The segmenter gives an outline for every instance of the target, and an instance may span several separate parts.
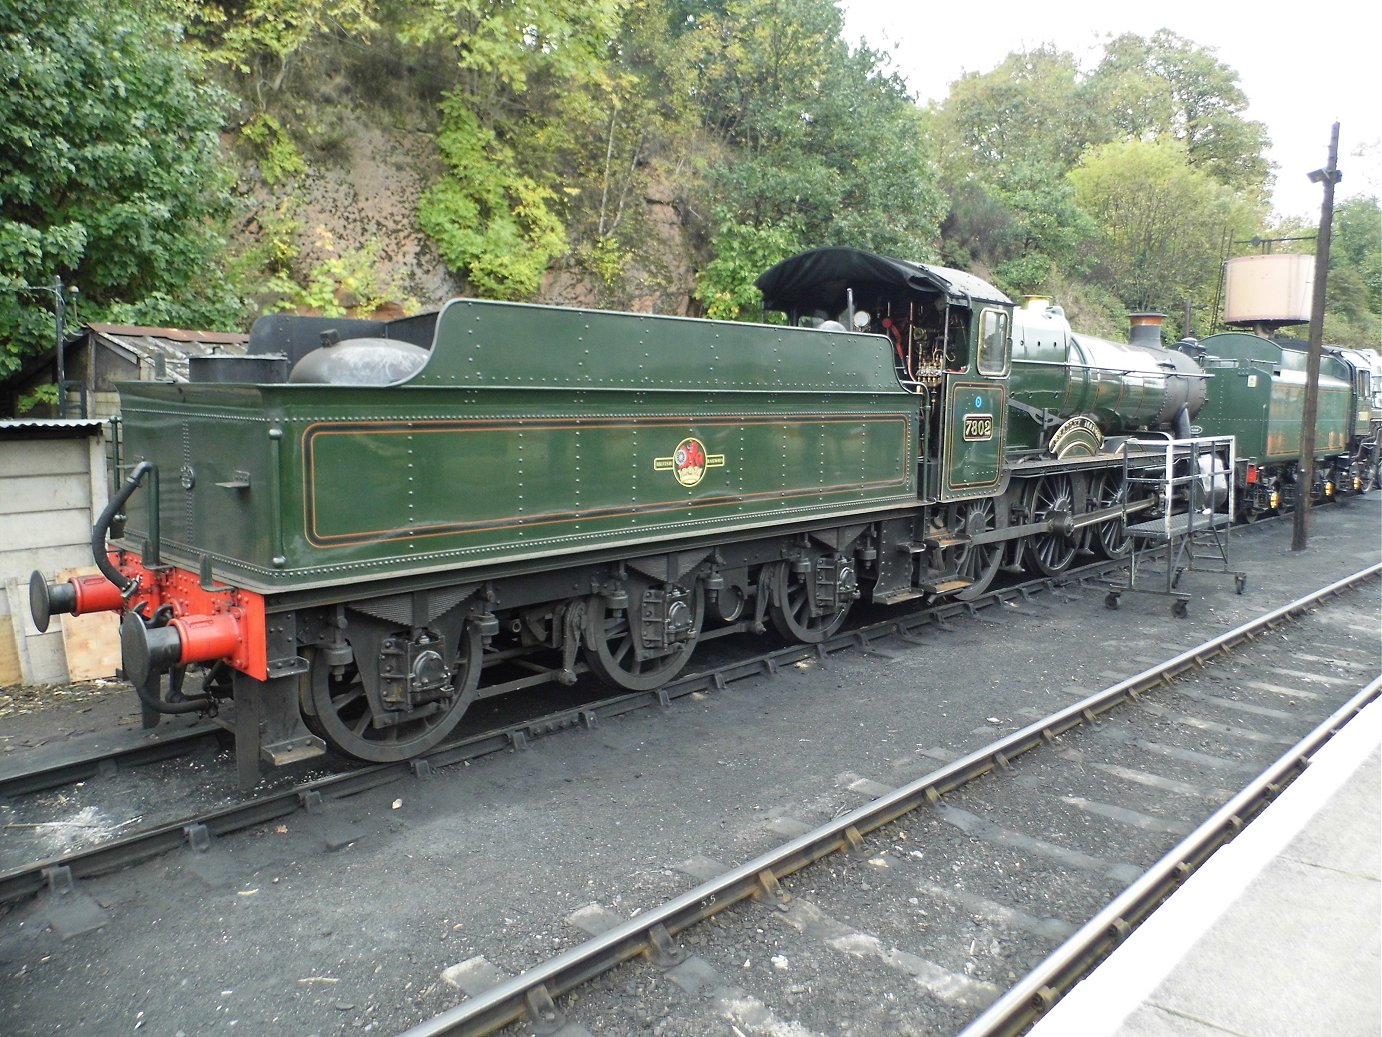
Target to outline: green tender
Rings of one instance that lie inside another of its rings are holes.
[[[897,385],[888,340],[876,336],[456,299],[442,309],[429,362],[411,379],[391,387],[131,383],[121,386],[126,457],[157,463],[161,560],[195,570],[207,554],[218,579],[266,592],[516,562],[537,570],[549,556],[744,532],[788,522],[872,513],[917,502],[917,399]],[[148,491],[131,501],[128,544],[149,535]]]
[[[1299,458],[1304,409],[1307,354],[1248,333],[1230,332],[1206,337],[1200,344],[1209,356],[1205,367],[1213,376],[1208,385],[1208,401],[1197,417],[1197,424],[1217,435],[1235,435],[1237,455],[1260,464],[1291,462]],[[1316,424],[1316,453],[1323,455],[1346,450],[1352,401],[1350,375],[1338,357],[1323,356],[1321,365]]]

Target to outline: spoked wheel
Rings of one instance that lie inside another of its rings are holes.
[[[1031,522],[1041,522],[1058,515],[1073,516],[1074,489],[1071,477],[1066,474],[1043,476],[1036,480],[1026,492],[1027,513]],[[1050,576],[1059,574],[1069,568],[1079,545],[1079,538],[1056,530],[1035,534],[1027,538],[1025,552],[1028,565],[1043,575]]]
[[[449,695],[415,711],[418,715],[394,724],[378,725],[356,665],[353,661],[336,674],[324,660],[324,652],[314,654],[308,675],[312,713],[303,712],[307,726],[340,754],[371,762],[396,762],[413,757],[439,744],[455,727],[474,698],[482,668],[483,646],[478,626],[468,620],[462,630],[455,675]],[[386,711],[382,718],[387,721],[395,717]]]
[[[631,691],[654,690],[673,678],[688,661],[697,643],[704,618],[704,592],[699,580],[689,589],[675,585],[670,588],[649,584],[629,584],[627,607],[613,607],[609,598],[597,594],[585,600],[587,610],[583,632],[583,658],[599,679],[613,687]]]
[[[980,596],[991,583],[1002,561],[1003,542],[994,542],[980,545],[968,545],[961,550],[956,559],[956,576],[970,582],[970,586],[954,594],[955,599],[969,600]],[[995,498],[983,498],[956,505],[952,513],[951,527],[953,532],[971,536],[996,529],[996,515]]]
[[[1127,487],[1121,471],[1107,470],[1096,475],[1092,482],[1088,500],[1089,510],[1095,511],[1121,506],[1126,499]],[[1092,529],[1091,546],[1106,558],[1115,559],[1125,556],[1131,548],[1131,540],[1121,519],[1116,519],[1101,523]]]
[[[764,569],[764,575],[771,573],[772,591],[768,612],[775,628],[781,636],[795,642],[811,644],[820,643],[838,631],[846,619],[851,602],[840,603],[834,611],[821,615],[812,615],[808,581],[816,576],[814,567],[806,572],[793,572],[792,563],[784,561]],[[843,560],[838,560],[841,567],[849,564]]]
[[[1358,492],[1361,494],[1370,492],[1382,484],[1382,463],[1375,464],[1367,463],[1362,466],[1361,475],[1361,484]]]

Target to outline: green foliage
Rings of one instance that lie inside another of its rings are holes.
[[[1189,163],[1186,146],[1173,140],[1110,143],[1092,150],[1070,176],[1079,206],[1097,222],[1093,279],[1134,308],[1177,313],[1187,299],[1203,303],[1214,285],[1226,242],[1249,236],[1256,223],[1256,213],[1229,189]]]
[[[535,293],[548,266],[570,248],[551,165],[553,133],[564,98],[605,90],[611,82],[603,48],[618,31],[622,0],[520,0],[443,0],[417,11],[404,34],[421,43],[441,42],[453,53],[458,79],[441,104],[442,126],[437,143],[448,172],[423,196],[418,221],[452,268],[463,274],[477,293],[499,298],[518,299]]]
[[[500,143],[494,132],[483,128],[463,97],[450,97],[444,105],[448,122],[437,141],[449,173],[424,194],[419,211],[419,222],[452,268],[463,271],[479,294],[500,299],[518,299],[533,294],[552,259],[565,251],[567,244],[560,221],[550,208],[555,193],[519,171],[514,152]]]
[[[113,319],[117,312],[142,321],[172,310],[199,327],[229,327],[242,308],[218,264],[223,242],[217,230],[231,203],[217,138],[225,97],[204,83],[175,26],[160,20],[147,6],[119,1],[94,5],[74,0],[0,0],[0,217],[0,276],[9,281],[46,285],[56,276],[81,288],[83,320]],[[27,297],[4,291],[0,300],[0,371],[13,370],[22,355],[51,345],[52,318]]]
[[[605,236],[596,238],[581,248],[580,254],[585,267],[597,275],[606,287],[614,287],[625,269],[628,253],[613,236]]]
[[[406,310],[417,310],[417,300],[404,298],[397,285],[379,274],[380,263],[377,246],[369,246],[357,252],[341,254],[328,232],[318,227],[318,247],[328,256],[312,268],[303,279],[297,280],[286,271],[269,278],[268,288],[280,294],[279,300],[268,308],[273,312],[309,312],[329,317],[341,317],[356,313],[369,314],[387,303],[399,305]]]
[[[961,176],[980,169],[984,180],[1000,183],[1015,163],[1036,163],[1064,171],[1072,166],[1093,137],[1093,116],[1083,101],[1079,75],[1073,55],[1048,45],[1030,51],[1011,54],[993,70],[985,73],[968,73],[955,83],[940,110],[940,130],[945,143],[944,160],[947,172]]]
[[[945,201],[934,183],[926,123],[897,78],[887,73],[880,55],[864,49],[851,52],[842,39],[841,12],[826,0],[732,0],[720,8],[688,14],[680,35],[680,51],[706,130],[719,136],[734,150],[708,171],[709,193],[716,199],[718,215],[710,244],[714,259],[703,268],[696,294],[712,314],[745,312],[745,300],[757,298],[751,280],[766,267],[748,268],[759,256],[772,263],[785,256],[784,248],[846,244],[925,260],[934,254]]]
[[[695,296],[702,304],[707,318],[730,320],[762,320],[762,296],[753,285],[754,280],[771,266],[805,247],[799,228],[788,221],[759,226],[737,222],[728,214],[723,214],[714,238],[714,257],[698,277]]]
[[[209,59],[231,69],[243,79],[262,109],[266,92],[275,93],[281,89],[293,62],[311,41],[333,33],[361,36],[377,28],[373,16],[374,0],[165,0],[171,7],[181,10]]]
[[[1146,40],[1129,34],[1110,41],[1095,71],[1085,76],[1070,55],[1048,45],[1010,56],[992,71],[963,76],[937,111],[942,163],[952,205],[944,226],[945,261],[986,274],[1011,293],[1045,289],[1055,279],[1090,276],[1106,291],[1133,293],[1126,305],[1150,305],[1145,299],[1211,295],[1222,255],[1221,233],[1231,224],[1251,235],[1262,212],[1267,170],[1263,127],[1242,117],[1246,104],[1234,72],[1205,49],[1164,29]],[[1198,207],[1179,221],[1155,208],[1162,191],[1181,192]],[[1179,158],[1153,172],[1146,166],[1155,151],[1137,151],[1140,146],[1177,146]],[[1180,276],[1173,275],[1171,253],[1190,247]],[[1136,235],[1130,226],[1141,216],[1147,233]],[[1192,187],[1184,172],[1193,171],[1205,178]],[[1066,175],[1076,168],[1098,169],[1070,178]],[[1135,212],[1145,202],[1154,208]]]
[[[539,80],[581,80],[603,73],[603,45],[617,33],[624,4],[619,0],[439,0],[415,7],[404,34],[415,42],[443,41],[454,50],[458,67],[464,72],[460,90],[487,109],[480,114],[493,118],[514,95],[523,94]]]
[[[41,410],[45,413],[49,413],[56,409],[58,402],[57,384],[38,385],[32,392],[21,394],[17,401],[16,409],[18,414],[22,415]]]
[[[242,127],[241,138],[250,145],[259,162],[260,173],[267,184],[274,186],[306,173],[307,165],[300,151],[286,132],[277,118],[266,113],[261,113],[253,118]]]
[[[1376,197],[1348,199],[1335,208],[1331,241],[1329,278],[1326,288],[1326,342],[1375,349],[1382,340],[1382,207]]]
[[[945,182],[949,186],[952,207],[944,225],[943,257],[954,265],[975,269],[1016,294],[1040,290],[1057,269],[1075,274],[1083,263],[1083,247],[1093,229],[1090,218],[1077,207],[1065,175],[1091,141],[1095,124],[1084,99],[1078,70],[1071,54],[1048,46],[1010,55],[992,72],[966,75],[957,82],[937,114]]]
[[[1224,184],[1254,195],[1261,201],[1269,175],[1265,152],[1268,142],[1264,124],[1244,118],[1249,101],[1239,85],[1237,73],[1214,56],[1214,52],[1163,28],[1147,39],[1129,33],[1108,42],[1103,59],[1088,81],[1089,111],[1100,113],[1104,124],[1101,140],[1174,139],[1184,144],[1189,164]]]

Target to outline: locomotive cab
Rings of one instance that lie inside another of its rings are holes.
[[[899,384],[919,397],[921,441],[919,445],[921,498],[929,502],[949,502],[990,495],[1001,488],[1006,422],[1007,380],[1011,358],[1012,301],[987,282],[965,272],[881,256],[853,248],[836,247],[813,250],[782,261],[757,279],[766,310],[783,312],[790,324],[886,337]]]

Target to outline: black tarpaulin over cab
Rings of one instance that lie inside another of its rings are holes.
[[[807,309],[841,310],[846,304],[846,290],[868,288],[887,294],[911,291],[929,294],[938,292],[953,299],[1009,302],[1008,298],[988,283],[967,273],[884,256],[851,247],[827,247],[804,252],[782,261],[761,275],[754,283],[764,295],[764,309],[792,312]]]

